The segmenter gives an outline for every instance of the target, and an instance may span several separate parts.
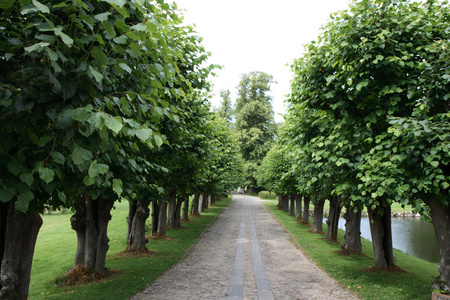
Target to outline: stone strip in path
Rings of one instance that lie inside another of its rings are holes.
[[[355,295],[341,288],[336,281],[319,268],[300,250],[291,241],[291,237],[262,203],[259,198],[240,195],[234,195],[230,205],[221,213],[186,257],[156,280],[149,285],[145,290],[136,295],[131,299],[158,299],[162,300],[175,299],[334,299],[358,299]]]

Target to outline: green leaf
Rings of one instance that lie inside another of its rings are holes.
[[[106,65],[107,63],[107,57],[105,53],[99,48],[98,47],[94,47],[91,53],[91,55],[95,60],[96,61],[101,65]]]
[[[30,191],[25,191],[18,196],[18,200],[15,204],[16,211],[17,210],[23,212],[27,212],[29,204],[30,201],[34,199],[34,196],[32,192]]]
[[[41,147],[44,147],[47,143],[53,140],[53,138],[49,136],[44,136],[39,139],[39,144],[37,144]]]
[[[15,191],[13,189],[9,188],[4,188],[6,189],[0,189],[0,201],[4,203],[10,201],[14,196],[15,195]]]
[[[0,9],[7,9],[11,7],[12,7],[12,6],[15,1],[16,0],[0,0]]]
[[[100,129],[104,126],[105,122],[105,116],[107,116],[105,113],[101,112],[95,112],[91,115],[90,120],[91,123],[95,128]]]
[[[49,8],[45,5],[42,4],[36,0],[32,0],[32,2],[38,9],[39,10],[44,13],[50,13],[50,12]]]
[[[58,55],[51,49],[47,47],[46,46],[45,50],[47,54],[52,61],[57,61],[58,59]]]
[[[74,109],[72,114],[74,119],[80,122],[84,122],[86,120],[90,113],[93,109],[92,105],[88,105],[84,107],[81,107]]]
[[[103,75],[97,71],[91,66],[89,66],[88,73],[90,75],[95,78],[95,80],[99,83],[101,83],[103,78]]]
[[[121,68],[126,71],[130,74],[131,74],[132,70],[127,64],[123,63],[119,63],[120,68]]]
[[[55,173],[53,170],[48,168],[43,167],[39,169],[39,174],[40,178],[46,182],[47,184],[53,181]]]
[[[120,197],[123,191],[122,187],[123,185],[122,180],[120,179],[113,179],[113,191]]]
[[[112,25],[107,21],[105,21],[104,23],[103,21],[103,26],[106,31],[110,36],[111,38],[115,38],[116,37],[116,33]],[[126,36],[125,37],[126,39]]]
[[[123,125],[122,120],[119,116],[112,118],[113,117],[105,119],[105,124],[108,128],[116,133],[117,133],[122,129]]]
[[[104,12],[106,13],[102,13],[94,15],[94,18],[101,22],[103,22],[107,20],[109,15],[111,15],[111,13],[109,12]]]
[[[96,177],[101,174],[104,174],[109,170],[109,166],[105,164],[99,164],[94,161],[90,166],[88,172],[89,176],[92,177]]]
[[[65,158],[62,153],[55,151],[54,150],[51,154],[52,158],[53,158],[54,162],[62,165],[65,163]]]
[[[162,138],[158,135],[154,135],[154,140],[156,145],[159,147],[163,144],[163,142]]]
[[[58,196],[60,200],[64,203],[66,202],[66,196],[64,192],[60,191],[58,191]]]
[[[111,4],[114,4],[120,6],[120,7],[125,5],[126,4],[126,0],[105,0],[105,2],[107,2]]]
[[[437,168],[439,166],[439,162],[437,161],[431,161],[431,163],[430,163],[433,167]]]
[[[88,176],[85,176],[83,180],[83,181],[86,186],[90,186],[94,184],[96,180],[96,178]]]
[[[50,44],[46,42],[40,42],[28,47],[24,47],[25,53],[37,52],[38,53],[42,52],[42,50]]]
[[[136,132],[136,136],[141,140],[144,142],[148,140],[151,136],[153,133],[154,132],[150,129],[138,129]]]
[[[7,167],[10,173],[15,174],[13,175],[18,176],[22,171],[22,166],[19,162],[15,161],[10,161],[7,165]]]
[[[361,89],[369,84],[369,81],[368,80],[364,80],[364,81],[358,83],[356,87],[356,90],[360,91]]]
[[[92,159],[93,157],[93,156],[92,152],[83,148],[78,146],[77,148],[76,148],[78,152],[83,159],[88,161]]]
[[[21,175],[20,173],[20,177],[19,175],[21,181],[25,183],[29,186],[31,186],[34,180],[33,175],[30,173],[22,173]]]
[[[63,42],[70,47],[71,47],[73,43],[73,39],[69,37],[69,36],[62,32],[63,28],[64,29],[61,25],[60,27],[54,28],[55,35],[60,36]]]

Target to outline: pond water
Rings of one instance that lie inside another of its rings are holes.
[[[420,218],[414,217],[401,217],[399,218],[392,218],[392,224],[393,246],[396,249],[427,261],[435,263],[439,263],[440,259],[439,249],[436,237],[432,223],[420,220]],[[361,236],[366,239],[371,241],[370,226],[368,217],[361,219]],[[339,221],[339,228],[345,230],[345,220],[341,218]]]

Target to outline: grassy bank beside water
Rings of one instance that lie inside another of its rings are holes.
[[[126,219],[128,212],[128,203],[116,203],[108,229],[109,244],[110,248],[107,255],[106,262],[107,268],[120,271],[121,273],[100,283],[66,287],[58,287],[57,282],[59,277],[69,270],[72,266],[76,250],[76,233],[71,229],[70,222],[71,213],[62,214],[58,213],[43,216],[44,223],[39,233],[34,256],[32,269],[29,299],[126,299],[143,289],[148,283],[154,280],[164,272],[179,261],[192,246],[220,212],[227,206],[231,198],[217,202],[198,217],[192,218],[190,223],[182,223],[183,229],[168,231],[167,235],[171,240],[151,240],[147,245],[148,249],[155,252],[149,256],[122,256],[121,252],[126,248],[126,236],[127,226]]]
[[[339,282],[341,286],[352,291],[363,299],[431,299],[431,283],[434,277],[439,274],[437,270],[438,265],[419,259],[394,249],[395,264],[406,272],[377,272],[373,270],[374,263],[372,245],[370,241],[362,239],[363,250],[364,256],[355,255],[343,256],[336,253],[340,249],[340,245],[326,240],[324,235],[309,232],[311,227],[307,225],[301,225],[296,218],[277,208],[277,201],[265,201],[264,203],[272,212],[284,227],[288,230],[295,240],[294,242],[325,271]],[[344,231],[339,230],[338,241],[343,244],[344,238]],[[326,231],[326,223],[323,230]]]

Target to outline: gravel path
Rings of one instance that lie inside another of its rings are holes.
[[[234,195],[228,207],[221,213],[186,257],[175,266],[152,283],[143,291],[135,295],[132,299],[230,299],[358,299],[355,295],[341,288],[338,284],[319,268],[300,250],[291,242],[291,238],[264,205],[259,198],[240,195]]]

